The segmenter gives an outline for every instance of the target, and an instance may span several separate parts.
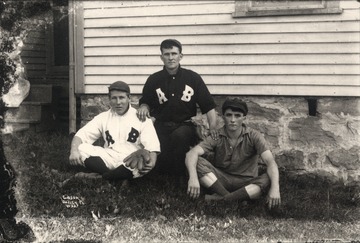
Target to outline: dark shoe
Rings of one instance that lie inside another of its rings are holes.
[[[4,239],[10,241],[16,240],[18,237],[17,227],[16,222],[14,219],[0,219],[0,231]]]
[[[29,226],[23,222],[21,222],[17,224],[15,220],[16,219],[0,219],[0,231],[4,240],[9,241],[33,242],[36,238],[33,232]]]
[[[19,240],[21,240],[23,242],[32,242],[36,240],[36,238],[32,230],[27,224],[23,222],[20,222],[16,225],[18,225],[19,236]]]

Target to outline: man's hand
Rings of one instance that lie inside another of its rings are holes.
[[[138,108],[137,113],[137,117],[138,117],[140,121],[144,122],[147,119],[145,118],[150,118],[150,115],[149,106],[145,104],[143,104]]]
[[[83,165],[84,163],[81,158],[81,155],[79,151],[77,150],[72,151],[74,150],[72,150],[69,157],[69,161],[71,165]]]
[[[199,197],[200,193],[200,186],[198,178],[197,177],[195,178],[190,178],[188,182],[188,186],[187,193],[191,198],[195,199]]]
[[[124,161],[125,165],[131,168],[131,169],[138,168],[139,172],[144,171],[148,171],[148,167],[151,166],[150,163],[150,152],[144,149],[140,149],[132,153],[124,159]]]
[[[153,161],[150,157],[150,160],[145,163],[143,163],[143,166],[141,170],[139,168],[139,173],[143,175],[146,174],[155,167],[155,165],[156,159],[153,159]]]
[[[209,130],[210,136],[211,136],[213,140],[217,140],[219,137],[219,131],[216,129],[211,129]]]
[[[80,138],[75,135],[72,140],[71,145],[69,160],[69,163],[72,165],[80,165],[84,166],[84,162],[81,157],[81,155],[79,151],[79,147],[82,142],[81,138]]]
[[[276,188],[271,187],[268,194],[267,199],[267,201],[269,209],[280,206],[281,202],[280,193],[279,188],[274,189]]]

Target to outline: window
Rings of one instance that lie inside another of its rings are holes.
[[[339,6],[339,0],[319,0],[315,1],[309,0],[266,0],[235,0],[235,11],[232,17],[242,17],[261,16],[284,15],[299,15],[322,14],[338,14],[342,12],[342,10]]]
[[[48,72],[55,73],[60,73],[68,71],[69,59],[69,34],[68,11],[68,1],[62,0],[53,0],[52,5],[53,23],[49,25],[48,32],[48,39],[49,43],[48,60],[47,62],[48,66]]]

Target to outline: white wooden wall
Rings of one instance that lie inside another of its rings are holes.
[[[182,42],[184,57],[181,63],[183,67],[191,69],[201,74],[213,95],[241,95],[360,96],[360,4],[355,1],[340,1],[343,14],[233,18],[235,1],[83,1],[77,13],[78,24],[81,28],[75,55],[82,55],[75,64],[82,66],[77,68],[77,93],[106,93],[108,85],[117,80],[122,80],[130,84],[132,93],[140,93],[148,75],[162,69],[159,45],[164,38],[175,38]]]

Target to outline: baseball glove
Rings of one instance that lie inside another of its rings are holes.
[[[150,152],[144,149],[140,149],[127,156],[124,160],[125,165],[131,168],[131,169],[138,168],[139,171],[141,171],[145,165],[146,164],[148,164],[150,160]]]

